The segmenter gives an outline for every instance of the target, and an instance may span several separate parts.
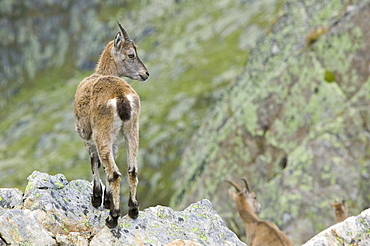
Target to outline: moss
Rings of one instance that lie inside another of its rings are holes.
[[[335,74],[333,72],[326,70],[325,73],[324,77],[325,81],[327,81],[329,83],[333,82],[334,80],[335,82]]]

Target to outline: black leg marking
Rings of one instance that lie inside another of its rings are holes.
[[[108,182],[113,183],[111,182],[115,182],[119,177],[120,179],[121,174],[115,171],[114,170],[113,175],[112,177],[108,179]]]
[[[93,193],[92,198],[92,202],[93,206],[97,208],[98,207],[102,204],[102,188],[100,183],[98,184],[97,185],[94,181]]]
[[[129,209],[128,213],[129,215],[132,219],[136,219],[138,217],[139,211],[139,204],[138,202],[134,203],[131,198],[131,194],[130,197],[130,198],[128,202]]]
[[[132,170],[128,169],[128,174],[129,172],[130,178],[131,178],[135,180],[137,177],[137,172],[135,167],[134,166]]]
[[[111,209],[111,205],[113,204],[112,200],[113,202],[113,197],[112,192],[108,192],[107,189],[108,188],[105,188],[104,195],[104,208],[109,209]]]

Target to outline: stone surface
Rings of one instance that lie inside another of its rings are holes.
[[[0,208],[0,244],[41,245],[94,245],[98,246],[105,245],[201,245],[244,245],[231,230],[229,230],[221,218],[212,207],[211,203],[206,199],[192,204],[183,211],[177,212],[167,207],[161,206],[151,207],[140,212],[137,219],[133,220],[126,215],[120,218],[118,226],[112,230],[105,226],[105,220],[108,215],[108,210],[92,207],[90,199],[92,192],[92,187],[89,182],[82,180],[75,180],[68,182],[62,174],[52,175],[35,171],[28,177],[28,184],[24,196],[24,203],[13,209],[6,209]],[[11,194],[18,196],[17,192]],[[1,194],[4,189],[0,189]]]
[[[22,204],[23,202],[23,193],[19,189],[13,188],[3,188],[1,189],[0,190],[0,207],[7,208],[14,208],[14,207]]]
[[[52,236],[52,234],[42,227],[42,225],[39,221],[39,217],[37,211],[32,211],[25,209],[6,209],[5,212],[0,215],[0,232],[1,238],[6,244],[23,245],[55,245],[55,241]]]
[[[246,245],[237,238],[235,234],[228,229],[217,213],[213,210],[212,205],[208,200],[203,200],[191,205],[183,211],[179,212],[175,212],[171,208],[159,206],[149,208],[140,213],[137,220],[133,220],[126,216],[119,221],[119,225],[117,229],[111,230],[104,228],[92,239],[90,245],[159,245],[174,243],[171,245]]]
[[[359,215],[355,217],[349,217],[344,221],[340,223],[334,225],[328,228],[311,239],[306,243],[302,246],[320,246],[343,245],[348,245],[365,246],[370,245],[370,209],[367,209]]]

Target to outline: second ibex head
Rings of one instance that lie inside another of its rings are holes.
[[[261,209],[261,205],[257,200],[256,194],[252,191],[247,180],[248,179],[243,178],[244,184],[245,184],[245,188],[241,188],[238,184],[232,181],[226,180],[226,182],[230,183],[237,191],[237,193],[233,192],[234,191],[229,190],[229,195],[237,202],[241,199],[245,199],[250,206],[256,214],[260,213]]]

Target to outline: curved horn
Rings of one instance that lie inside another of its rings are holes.
[[[227,182],[233,186],[234,188],[235,186],[235,189],[239,192],[243,191],[242,190],[242,189],[239,185],[232,181],[226,180],[224,181]]]
[[[245,186],[248,192],[252,192],[250,188],[249,184],[246,178],[242,178],[243,182],[244,180]]]
[[[126,43],[131,41],[131,40],[127,32],[122,25],[118,22],[117,22],[122,33]]]

